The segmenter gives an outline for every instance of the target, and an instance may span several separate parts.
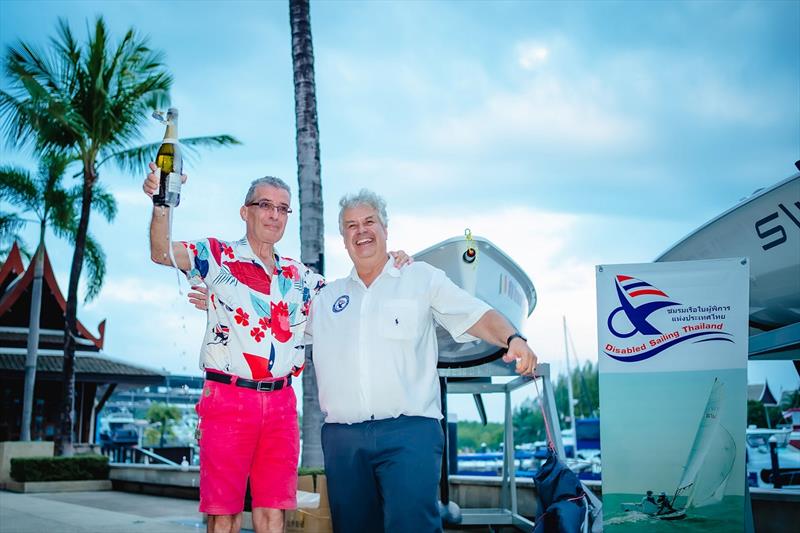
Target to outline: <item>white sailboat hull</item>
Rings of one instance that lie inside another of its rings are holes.
[[[663,520],[678,520],[686,517],[686,512],[682,508],[671,512],[667,512],[659,514],[658,511],[659,507],[656,505],[649,502],[639,503],[632,502],[630,503],[622,503],[621,505],[624,512],[639,512]]]
[[[517,329],[521,329],[523,323],[533,310],[536,303],[536,294],[533,284],[521,268],[489,240],[475,236],[471,242],[462,237],[456,237],[441,242],[414,255],[414,260],[428,263],[444,271],[451,280],[464,290],[486,302],[506,317]],[[437,325],[437,335],[439,354],[439,366],[447,368],[474,366],[496,359],[502,353],[497,347],[481,341],[462,343],[455,342],[450,334]],[[470,246],[478,252],[474,262],[467,262],[463,256]]]
[[[751,281],[750,294],[750,316],[751,326],[759,329],[768,330],[800,322],[800,172],[765,190],[759,191],[724,213],[705,224],[683,239],[661,255],[655,261],[673,261],[735,257],[749,257]]]

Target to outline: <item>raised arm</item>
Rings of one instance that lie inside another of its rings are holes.
[[[159,264],[171,266],[171,261],[169,255],[169,247],[171,244],[177,268],[188,272],[191,266],[187,250],[181,243],[170,241],[169,230],[169,207],[159,206],[154,205],[150,225],[150,251],[152,261]],[[159,181],[155,164],[151,162],[150,166],[151,172],[144,181],[143,190],[150,198],[159,190]]]

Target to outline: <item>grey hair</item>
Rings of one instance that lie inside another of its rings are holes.
[[[386,210],[386,201],[380,196],[374,192],[367,189],[361,189],[358,193],[343,196],[339,203],[340,208],[339,215],[339,226],[340,234],[344,235],[344,221],[343,219],[345,210],[360,205],[365,205],[373,208],[377,213],[379,219],[383,226],[388,228],[388,216]]]
[[[256,189],[261,186],[269,186],[285,190],[289,195],[291,200],[291,189],[282,179],[270,176],[266,176],[264,177],[253,180],[246,195],[244,203],[247,204],[253,201]]]

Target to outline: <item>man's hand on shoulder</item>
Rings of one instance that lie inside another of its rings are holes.
[[[413,257],[409,256],[405,251],[401,250],[397,251],[388,251],[389,255],[394,259],[394,267],[398,269],[408,265],[412,264],[414,261]]]
[[[192,286],[191,288],[193,292],[189,292],[187,297],[190,304],[194,305],[198,310],[204,311],[208,311],[208,288],[204,286]]]

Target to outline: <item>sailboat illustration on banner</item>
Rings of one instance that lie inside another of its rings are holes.
[[[663,491],[658,497],[654,497],[651,490],[639,503],[622,503],[623,511],[636,511],[665,520],[676,520],[683,519],[691,509],[718,503],[722,500],[727,483],[732,471],[736,455],[736,446],[732,434],[719,422],[720,408],[724,394],[724,384],[719,378],[715,378],[691,448],[684,466],[681,478],[671,497]]]

